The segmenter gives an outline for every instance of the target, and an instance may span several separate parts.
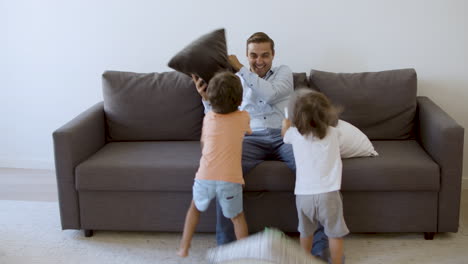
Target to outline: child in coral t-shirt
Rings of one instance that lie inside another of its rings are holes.
[[[242,101],[243,89],[239,77],[229,72],[222,72],[215,75],[210,81],[206,91],[206,96],[212,107],[211,111],[204,116],[201,140],[202,148],[202,155],[199,168],[195,176],[195,181],[193,187],[193,198],[185,220],[184,230],[179,250],[177,254],[182,257],[187,257],[192,237],[199,220],[200,212],[206,211],[212,199],[218,198],[224,216],[231,219],[233,223],[237,240],[248,236],[248,229],[243,211],[243,198],[242,187],[244,183],[241,164],[242,148],[242,143],[245,133],[252,133],[250,126],[250,115],[245,111],[239,111],[238,108]]]

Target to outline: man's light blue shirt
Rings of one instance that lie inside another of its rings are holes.
[[[282,122],[285,116],[284,109],[288,104],[289,97],[294,92],[293,83],[293,77],[292,72],[288,66],[282,65],[278,67],[274,67],[268,71],[266,75],[262,78],[245,67],[242,67],[237,74],[241,78],[243,89],[243,101],[239,109],[247,111],[251,117],[250,125],[253,131],[259,131],[268,128],[281,128]],[[205,112],[212,109],[207,101],[203,101],[205,108]]]

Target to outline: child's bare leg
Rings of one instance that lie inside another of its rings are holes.
[[[200,213],[192,200],[191,204],[186,216],[184,227],[184,229],[179,249],[177,253],[180,257],[184,257],[188,256],[188,253],[190,246],[191,241],[197,225],[199,221]]]
[[[300,241],[301,247],[308,253],[306,254],[310,254],[312,249],[313,241],[313,235],[306,237],[300,237]]]
[[[332,264],[342,264],[343,252],[343,238],[331,238],[330,236],[329,241],[329,245],[330,247]]]
[[[244,213],[242,212],[230,220],[233,222],[235,234],[237,240],[244,238],[248,236],[248,227],[246,222]]]

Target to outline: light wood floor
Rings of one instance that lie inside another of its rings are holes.
[[[51,170],[25,169],[7,168],[0,168],[0,200],[13,200],[36,201],[58,201],[57,188],[56,184],[55,171]],[[460,219],[463,226],[468,226],[468,189],[462,190],[461,209],[461,215]]]

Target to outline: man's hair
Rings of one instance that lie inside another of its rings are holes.
[[[324,94],[317,92],[312,92],[299,96],[294,107],[293,116],[291,121],[293,125],[298,129],[299,133],[305,136],[311,133],[318,138],[323,139],[327,133],[328,126],[336,126],[340,110],[331,104],[328,98]]]
[[[274,46],[274,42],[266,33],[262,32],[256,32],[247,39],[247,50],[250,43],[262,43],[269,42],[271,46],[272,53],[274,56],[275,51]]]
[[[233,112],[237,110],[242,101],[243,94],[243,90],[241,82],[239,77],[231,72],[224,71],[216,74],[210,81],[207,88],[206,92],[207,98],[211,105],[214,112],[222,114],[225,114]]]

